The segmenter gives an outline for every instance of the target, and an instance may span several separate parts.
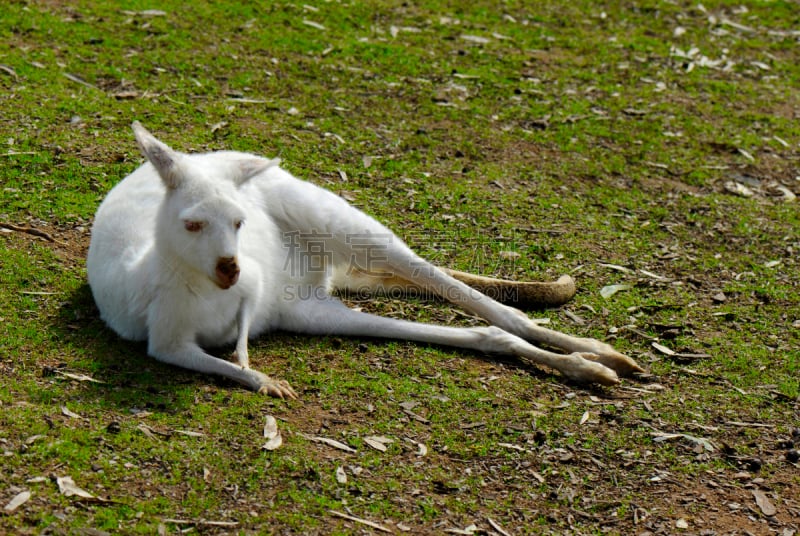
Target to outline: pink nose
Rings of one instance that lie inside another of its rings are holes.
[[[240,272],[237,261],[235,257],[219,257],[216,267],[217,284],[220,288],[225,289],[229,288],[237,282]]]

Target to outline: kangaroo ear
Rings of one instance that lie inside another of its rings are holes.
[[[271,167],[279,165],[281,159],[277,158],[273,159],[268,159],[256,157],[252,157],[237,162],[238,168],[238,173],[234,176],[234,181],[237,186],[240,186],[256,175]]]
[[[136,120],[132,125],[133,130],[138,146],[145,157],[153,164],[168,189],[176,189],[179,185],[181,181],[181,174],[178,165],[182,155],[169,147],[157,139]]]

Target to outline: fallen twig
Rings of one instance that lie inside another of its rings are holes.
[[[775,425],[770,424],[750,422],[731,421],[727,421],[723,424],[730,426],[741,427],[764,428],[775,428]]]
[[[239,525],[239,523],[235,521],[212,521],[200,519],[201,520],[193,520],[177,519],[167,518],[162,520],[162,522],[180,525],[208,526],[219,527],[235,527]]]
[[[374,522],[356,517],[354,516],[333,510],[328,510],[332,515],[348,520],[358,523],[363,524],[380,531],[388,533],[392,533],[392,531],[386,527]]]
[[[15,70],[8,66],[3,64],[0,64],[0,71],[4,72],[12,76],[15,80],[19,80],[19,77]]]
[[[44,231],[35,228],[29,227],[18,226],[10,223],[0,222],[0,227],[8,229],[13,231],[26,233],[35,236],[41,237],[51,242],[63,244],[63,243],[55,239],[51,235]]]
[[[488,523],[492,526],[493,529],[503,536],[512,536],[508,532],[503,529],[500,525],[491,518],[487,518]]]
[[[306,434],[299,434],[305,438],[311,441],[324,444],[343,451],[353,453],[357,452],[355,449],[345,444],[335,440],[328,438],[318,436],[314,436]]]
[[[69,379],[81,382],[89,382],[101,384],[105,382],[95,379],[86,375],[80,374],[75,374],[58,370],[52,371],[56,374]]]
[[[76,75],[70,73],[64,72],[63,75],[68,79],[74,82],[89,88],[97,90],[102,91],[99,87],[84,80],[80,77]]]

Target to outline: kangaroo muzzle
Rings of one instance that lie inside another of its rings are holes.
[[[240,270],[237,261],[235,257],[220,257],[218,260],[215,271],[217,279],[216,284],[223,289],[227,289],[235,285],[238,280]]]

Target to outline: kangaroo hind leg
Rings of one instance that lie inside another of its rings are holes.
[[[426,289],[430,289],[443,298],[462,307],[466,310],[483,318],[491,324],[528,341],[539,343],[571,353],[581,353],[586,358],[594,361],[622,375],[627,375],[644,370],[632,359],[618,352],[611,346],[595,339],[575,337],[539,326],[520,310],[500,303],[481,293],[445,272],[415,257],[413,267],[409,265],[409,261],[401,256],[391,265],[399,275]]]
[[[538,348],[518,337],[494,326],[482,327],[455,327],[434,325],[378,316],[350,309],[334,297],[297,301],[291,310],[282,315],[280,328],[293,332],[322,335],[364,336],[416,341],[468,349],[490,354],[515,356],[527,363],[548,366],[577,381],[613,385],[619,381],[614,371],[580,353],[559,354]]]

